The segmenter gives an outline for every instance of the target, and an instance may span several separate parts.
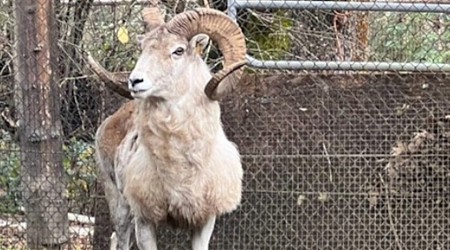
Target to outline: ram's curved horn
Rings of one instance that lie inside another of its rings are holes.
[[[171,32],[184,36],[189,40],[197,34],[202,33],[209,35],[211,39],[217,43],[220,51],[222,52],[224,59],[224,64],[223,69],[216,73],[208,83],[205,89],[206,96],[216,101],[226,89],[233,88],[242,75],[243,72],[242,67],[247,63],[246,58],[246,48],[245,37],[240,28],[232,19],[223,13],[217,10],[204,8],[198,8],[198,9],[187,11],[179,14],[167,23],[167,29]],[[226,86],[220,87],[219,84],[226,78],[227,80]]]
[[[88,53],[87,54],[87,61],[89,66],[100,79],[104,82],[107,87],[115,92],[120,95],[129,99],[133,99],[133,98],[130,93],[124,86],[126,86],[128,82],[128,74],[126,74],[126,73],[121,76],[116,75],[116,73],[109,72]]]
[[[163,14],[158,6],[159,2],[158,0],[152,0],[149,7],[145,7],[142,12],[144,23],[145,21],[147,31],[150,31],[164,24],[164,18]]]

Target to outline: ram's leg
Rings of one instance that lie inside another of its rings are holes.
[[[146,223],[140,219],[136,219],[135,224],[135,229],[136,239],[137,245],[140,250],[157,250],[156,228],[153,224]]]
[[[192,249],[195,250],[208,250],[209,246],[209,242],[214,229],[216,217],[214,216],[209,218],[205,225],[200,229],[196,230],[193,232],[192,241]]]
[[[117,250],[126,250],[130,249],[130,238],[132,231],[133,227],[132,218],[130,212],[130,208],[128,204],[125,199],[119,191],[113,180],[110,178],[104,178],[103,185],[104,183],[105,196],[108,203],[111,219],[114,225],[114,234],[111,238],[111,244],[110,249]]]
[[[114,215],[112,215],[115,226],[114,225],[117,241],[117,250],[130,250],[130,238],[133,228],[133,224],[129,206],[126,202],[122,195],[120,195],[117,204]]]

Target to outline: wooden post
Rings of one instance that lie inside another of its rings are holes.
[[[56,69],[57,51],[54,19],[53,0],[14,0],[15,26],[15,37],[16,35],[14,62],[15,86],[15,103],[19,125],[19,135],[22,165],[21,171],[22,187],[22,194],[25,210],[25,217],[27,225],[27,239],[28,249],[61,249],[63,244],[68,241],[68,235],[67,200],[65,196],[65,180],[62,162],[63,157],[62,144],[62,132],[60,116],[59,89],[55,75]]]

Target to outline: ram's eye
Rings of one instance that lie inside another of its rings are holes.
[[[179,47],[172,53],[178,56],[180,56],[184,53],[184,49],[181,47]]]

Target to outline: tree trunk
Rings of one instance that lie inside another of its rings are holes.
[[[25,217],[27,225],[27,239],[28,249],[61,249],[63,244],[68,241],[68,235],[67,200],[65,196],[65,181],[63,168],[62,133],[60,117],[59,91],[55,71],[57,46],[54,37],[54,13],[52,0],[15,0],[14,4],[16,41],[15,48],[15,102],[19,124],[19,137],[22,156],[22,167],[21,171],[22,185],[22,193],[25,210]]]

